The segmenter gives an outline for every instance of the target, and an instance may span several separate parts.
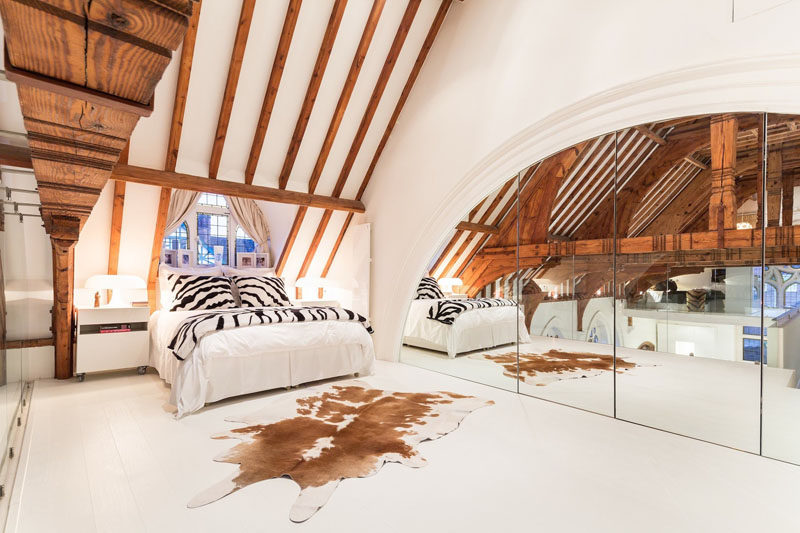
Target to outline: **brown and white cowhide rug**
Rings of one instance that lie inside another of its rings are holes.
[[[364,477],[376,474],[385,462],[398,462],[411,467],[423,467],[426,462],[416,448],[420,442],[437,439],[456,429],[468,413],[494,402],[444,391],[425,393],[397,392],[370,388],[364,381],[352,380],[340,384],[326,386],[302,397],[279,402],[250,416],[226,419],[248,425],[212,437],[218,439],[237,439],[241,441],[214,460],[239,465],[238,471],[194,497],[187,505],[193,508],[208,504],[254,483],[278,477],[289,477],[300,486],[301,491],[290,512],[290,519],[295,522],[307,520],[326,503],[342,479]]]
[[[613,355],[569,352],[552,349],[543,353],[519,353],[519,375],[523,382],[537,386],[543,386],[556,381],[597,376],[614,370]],[[488,360],[503,367],[503,375],[517,379],[517,352],[496,354],[477,354],[470,357]],[[621,373],[638,365],[618,357],[616,363],[616,372]]]

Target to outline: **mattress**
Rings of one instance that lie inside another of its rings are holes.
[[[200,339],[191,357],[181,362],[167,348],[178,325],[185,319],[205,311],[187,311],[169,312],[161,310],[153,314],[150,320],[150,363],[167,383],[172,384],[171,403],[178,408],[178,417],[202,408],[204,404],[230,397],[355,373],[371,374],[374,366],[374,350],[371,337],[361,323],[332,321],[274,324],[243,327],[215,332]]]

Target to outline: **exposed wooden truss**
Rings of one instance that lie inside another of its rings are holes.
[[[167,4],[140,0],[132,0],[122,3],[0,0],[0,12],[5,30],[6,78],[16,83],[42,206],[42,217],[52,245],[54,296],[53,323],[56,377],[64,379],[72,375],[72,315],[74,248],[80,232],[140,116],[150,115],[155,87],[184,35],[193,4],[188,0],[173,0]]]
[[[434,276],[460,276],[469,294],[476,295],[495,282],[527,284],[557,274],[553,267],[567,261],[575,280],[585,278],[582,290],[591,292],[591,279],[586,276],[614,254],[612,240],[601,238],[617,232],[620,262],[672,261],[671,267],[722,264],[757,264],[760,242],[744,245],[744,239],[728,232],[736,227],[736,212],[750,199],[759,195],[762,153],[761,116],[752,114],[691,117],[619,131],[614,139],[605,135],[576,147],[578,153],[565,161],[564,151],[542,161],[530,184],[534,189],[520,188],[520,239],[531,244],[520,246],[520,271],[516,262],[516,216],[514,212],[491,224],[499,227],[499,235],[486,235],[456,271],[441,267],[464,237],[458,231],[435,262]],[[770,115],[768,138],[773,168],[773,209],[771,226],[790,229],[794,187],[799,184],[794,170],[800,166],[800,138],[790,116]],[[776,261],[797,261],[793,234],[782,233],[767,241],[768,253]],[[721,194],[712,200],[712,170],[725,177],[716,190],[727,192],[724,202]],[[709,213],[717,207],[721,223],[718,229],[711,225]],[[649,145],[635,147],[636,136],[646,139]],[[554,202],[551,211],[541,200],[542,196]],[[644,242],[662,243],[636,250]],[[673,250],[662,241],[678,243]],[[655,133],[660,141],[653,139],[645,130]],[[561,220],[573,221],[571,227]],[[474,222],[471,215],[465,222]]]

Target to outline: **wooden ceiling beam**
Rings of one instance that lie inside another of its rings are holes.
[[[226,81],[225,89],[222,100],[209,163],[209,178],[213,179],[217,177],[233,106],[243,59],[251,25],[256,0],[243,0]]]
[[[666,145],[667,141],[664,138],[657,134],[647,127],[643,125],[639,125],[634,127],[634,129],[654,142],[659,145],[662,146]]]
[[[496,235],[499,234],[499,228],[496,226],[465,221],[461,221],[455,228],[459,230],[463,230],[480,233]]]
[[[690,155],[685,157],[684,160],[685,161],[690,164],[700,169],[701,170],[707,170],[709,167],[705,164],[698,160],[694,157]]]
[[[72,349],[74,269],[74,249],[82,227],[92,210],[138,120],[152,111],[154,90],[186,30],[193,6],[189,0],[171,0],[171,10],[153,2],[85,2],[0,0],[0,14],[5,32],[5,66],[7,79],[16,83],[40,199],[43,223],[51,241],[54,295],[52,322],[56,378],[65,379],[73,375]],[[10,157],[2,162],[14,164]],[[23,152],[17,147],[16,157]]]
[[[347,4],[347,0],[336,0],[333,7],[328,23],[316,60],[312,74],[287,152],[279,177],[279,187],[284,190],[287,185],[308,124],[337,35],[340,24]]]
[[[362,213],[366,210],[362,201],[345,199],[299,192],[270,187],[266,187],[222,180],[209,180],[208,178],[181,173],[156,170],[143,167],[127,165],[117,165],[113,172],[112,177],[118,180],[162,187],[212,193],[272,202]]]
[[[303,0],[289,0],[280,38],[272,66],[263,102],[245,171],[245,183],[252,184],[265,139],[287,58],[290,48],[297,20],[301,6]]]

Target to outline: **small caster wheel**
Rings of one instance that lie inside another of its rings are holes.
[[[138,369],[138,373],[139,375],[143,375],[146,373],[147,367],[148,366],[139,366]]]
[[[85,373],[80,373],[78,374],[77,375],[77,381],[80,382],[84,382],[85,378]]]

